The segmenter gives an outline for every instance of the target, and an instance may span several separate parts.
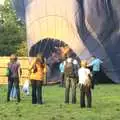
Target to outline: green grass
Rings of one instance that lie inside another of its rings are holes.
[[[61,88],[56,85],[57,86],[49,86],[43,87],[44,99],[45,104],[41,105],[32,105],[31,102],[31,96],[25,96],[22,92],[21,96],[22,100],[21,103],[18,104],[14,101],[12,101],[8,103],[6,101],[6,96],[7,86],[0,86],[0,120],[120,120],[120,85],[110,84],[100,84],[102,85],[97,85],[94,91],[92,92],[93,98],[92,108],[90,110],[89,108],[81,109],[79,103],[79,90],[77,87],[77,104],[64,104],[64,88]]]

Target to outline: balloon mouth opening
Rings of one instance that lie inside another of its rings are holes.
[[[66,49],[66,48],[70,49],[71,52],[73,56],[77,56],[76,55],[73,51],[68,45],[68,43],[67,45],[64,41],[52,38],[45,38],[41,40],[35,44],[30,48],[29,55],[31,57],[36,57],[36,55],[40,53],[41,54],[46,58],[48,58],[54,54],[57,54],[59,57],[63,57],[61,55],[63,51],[61,51],[61,48]],[[67,49],[66,52],[67,54]]]

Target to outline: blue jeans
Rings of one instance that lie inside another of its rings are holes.
[[[13,86],[11,91],[10,96],[12,98],[16,98],[17,94],[16,95],[16,90],[15,86]]]
[[[7,101],[10,101],[10,95],[14,84],[16,90],[17,100],[19,103],[20,101],[20,93],[19,82],[19,78],[13,78],[9,77],[8,80],[8,88]],[[15,91],[14,90],[14,92],[15,92]]]

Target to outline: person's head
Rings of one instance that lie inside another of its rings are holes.
[[[81,60],[80,64],[81,66],[82,67],[87,67],[87,61],[85,60]]]
[[[44,63],[44,58],[42,54],[37,54],[36,61],[37,62]]]
[[[69,47],[66,43],[64,46],[64,48],[68,48]]]
[[[15,54],[11,54],[10,57],[10,61],[13,62],[17,61],[17,56]]]
[[[68,58],[72,57],[70,50],[66,55],[66,58]]]
[[[97,57],[93,55],[92,58],[95,59]]]

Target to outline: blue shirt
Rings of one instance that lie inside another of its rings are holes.
[[[64,63],[62,63],[64,62],[60,63],[59,68],[60,72],[63,73],[64,71]]]
[[[93,60],[89,65],[89,66],[93,66],[93,67],[92,71],[96,71],[99,72],[100,71],[100,67],[101,63],[104,63],[99,59],[97,58]]]

